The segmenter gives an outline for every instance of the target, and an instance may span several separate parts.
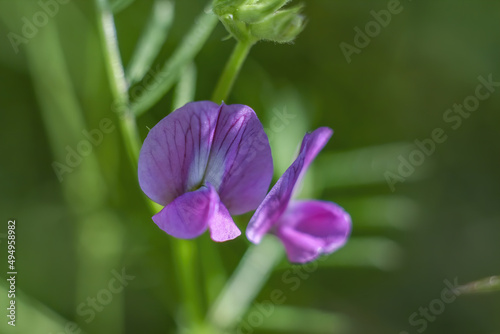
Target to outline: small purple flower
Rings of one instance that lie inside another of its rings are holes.
[[[270,146],[262,125],[252,109],[243,105],[220,105],[207,101],[189,103],[168,115],[150,130],[140,152],[138,167],[139,184],[146,195],[155,202],[165,206],[160,212],[153,216],[153,221],[163,230],[174,237],[186,239],[194,238],[202,234],[208,227],[212,240],[220,242],[236,238],[241,233],[230,216],[240,214],[253,210],[260,204],[268,189],[272,178],[273,168]]]
[[[297,158],[280,178],[260,205],[251,219],[246,232],[248,239],[254,243],[259,243],[266,233],[273,233],[281,240],[284,245],[289,261],[296,263],[303,263],[314,260],[322,254],[330,254],[345,244],[351,230],[351,218],[341,207],[331,202],[311,200],[290,201],[295,187],[299,182],[310,164],[328,141],[334,132],[329,128],[323,127],[305,135]]]

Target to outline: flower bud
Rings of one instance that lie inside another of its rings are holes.
[[[241,6],[237,9],[235,15],[237,19],[247,23],[254,23],[262,20],[270,15],[274,14],[278,10],[291,0],[269,0],[267,1],[257,1],[253,3],[248,3]]]
[[[219,17],[220,21],[222,22],[227,31],[239,41],[248,41],[252,39],[248,29],[247,24],[241,21],[235,20],[233,14],[226,14]]]
[[[300,13],[303,6],[298,6],[296,7],[279,11],[269,16],[264,20],[251,25],[251,35],[260,39],[272,41],[280,43],[285,43],[293,41],[298,34],[302,31],[305,25],[304,17]]]
[[[214,13],[220,17],[226,14],[232,14],[241,6],[247,2],[249,1],[247,0],[214,0],[212,6]]]
[[[280,9],[291,0],[214,0],[213,5],[213,11],[219,18],[228,32],[239,41],[254,43],[260,40],[267,40],[282,43],[290,42],[304,29],[304,17],[300,14],[303,6],[298,6],[287,9]]]

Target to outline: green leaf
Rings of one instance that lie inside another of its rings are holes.
[[[174,110],[181,107],[187,103],[194,101],[195,94],[196,90],[196,82],[197,72],[196,67],[194,63],[189,63],[186,67],[182,73],[174,93],[173,101],[172,110]]]
[[[126,72],[127,81],[132,85],[141,80],[151,67],[155,59],[168,36],[169,31],[174,19],[174,3],[169,0],[156,0],[154,4],[146,27],[137,45]]]
[[[389,228],[399,230],[406,230],[412,227],[416,222],[419,211],[419,207],[415,201],[407,197],[394,195],[383,196],[358,197],[350,199],[344,199],[339,203],[346,211],[350,213],[358,231],[363,230],[381,230]]]
[[[173,54],[166,62],[159,73],[158,72],[154,80],[148,84],[144,83],[143,94],[136,100],[132,104],[132,110],[138,116],[150,108],[164,96],[172,87],[179,78],[182,70],[186,65],[193,61],[194,57],[197,55],[217,24],[218,20],[216,15],[204,13],[196,20],[194,25]]]
[[[407,156],[415,147],[410,143],[390,143],[382,145],[366,147],[342,152],[324,152],[318,156],[314,164],[311,166],[321,177],[314,187],[319,191],[326,188],[350,187],[370,185],[387,184],[385,173],[388,171],[397,173],[399,164],[398,156]],[[418,168],[408,181],[414,181],[425,177],[432,167],[432,163],[427,163]]]
[[[309,308],[303,308],[286,306],[270,305],[269,304],[261,306],[267,308],[268,312],[263,323],[259,328],[264,330],[277,331],[284,333],[292,333],[302,332],[310,334],[318,333],[335,333],[337,334],[348,333],[351,327],[350,320],[346,316]],[[262,309],[257,306],[250,310],[249,315],[253,312],[257,312],[262,314]]]
[[[26,294],[22,292],[16,292],[16,305],[22,312],[22,316],[30,321],[16,321],[15,331],[7,322],[10,321],[6,316],[0,324],[0,333],[64,333],[69,326],[75,326],[75,330],[78,326],[74,324],[43,304],[30,297]],[[4,283],[0,283],[0,292],[2,296],[6,296],[9,294],[9,287]],[[84,334],[84,332],[80,330],[79,334]],[[7,297],[5,297],[4,302]]]
[[[131,5],[134,1],[135,0],[113,0],[115,1],[111,1],[110,5],[113,13],[116,14],[122,11]]]
[[[345,246],[334,253],[323,257],[318,260],[318,265],[325,267],[330,267],[363,268],[371,268],[386,271],[397,269],[401,263],[402,257],[402,249],[397,243],[389,239],[380,237],[354,237],[349,240]]]

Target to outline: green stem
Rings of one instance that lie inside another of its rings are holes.
[[[97,5],[100,24],[99,27],[109,78],[114,99],[114,105],[118,105],[123,108],[122,113],[119,118],[122,135],[129,158],[134,168],[137,168],[139,153],[141,142],[137,129],[135,116],[130,107],[130,102],[128,98],[128,85],[126,80],[118,46],[113,16],[107,0],[95,0]],[[174,244],[175,250],[173,253],[176,271],[179,275],[179,283],[181,287],[181,294],[183,301],[183,305],[188,327],[192,327],[201,323],[203,319],[201,294],[197,283],[195,271],[196,262],[194,261],[195,257],[196,249],[193,243],[183,240],[176,240]],[[150,210],[155,215],[158,211],[158,206],[147,199]]]
[[[204,314],[204,309],[201,297],[203,294],[198,280],[197,279],[200,275],[197,269],[197,254],[196,245],[194,240],[189,240],[175,239],[173,243],[174,257],[178,282],[179,282],[182,308],[185,314],[183,314],[185,322],[191,329],[199,325],[203,322]]]
[[[500,291],[500,276],[492,276],[480,280],[463,285],[457,288],[458,292],[466,294],[481,293],[487,293],[496,291]]]
[[[95,0],[98,8],[99,30],[104,53],[105,61],[114,101],[113,105],[122,107],[119,117],[121,132],[125,145],[126,150],[132,163],[134,170],[137,166],[137,164],[141,142],[137,128],[135,116],[130,109],[128,95],[128,83],[126,82],[124,70],[119,51],[113,14],[107,0]]]
[[[77,273],[75,287],[75,301],[81,302],[100,289],[107,286],[112,269],[119,270],[123,241],[123,225],[116,214],[107,208],[107,186],[106,180],[100,169],[97,156],[93,154],[85,157],[85,162],[79,166],[72,173],[59,175],[63,194],[70,210],[73,214],[76,234]],[[88,129],[82,109],[75,92],[56,25],[47,23],[43,32],[26,47],[26,54],[42,118],[54,157],[58,161],[64,161],[66,154],[65,145],[75,147],[81,140],[82,130]],[[118,334],[124,331],[123,310],[123,294],[114,296],[112,305],[107,306],[106,317],[98,317],[91,323],[83,325],[89,332],[97,334],[102,333]],[[22,329],[19,331],[27,333],[40,332],[40,325],[35,325],[36,329],[30,330]],[[36,10],[34,2],[27,10]],[[97,241],[100,237],[105,243]],[[31,317],[30,322],[36,320]]]
[[[271,236],[266,236],[259,245],[254,245],[250,246],[241,261],[217,299],[210,309],[207,318],[208,322],[220,331],[231,330],[236,326],[240,319],[249,308],[269,277],[272,271],[282,258],[284,254],[284,250],[280,242]]]
[[[212,97],[212,101],[219,103],[227,99],[232,87],[239,72],[254,42],[244,41],[246,42],[239,41],[236,45],[232,53],[230,58],[227,63],[219,80],[215,90]]]

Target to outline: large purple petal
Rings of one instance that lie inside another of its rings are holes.
[[[226,105],[222,104],[213,141],[205,179],[216,188],[223,203],[231,214],[241,214],[256,209],[263,199],[269,187],[272,178],[273,170],[271,151],[267,137],[260,122],[252,109],[243,105]]]
[[[311,133],[306,134],[303,140],[299,154],[296,159],[277,182],[260,205],[251,219],[246,232],[247,238],[254,243],[259,243],[263,237],[278,221],[287,207],[295,187],[301,177],[306,171],[309,165],[320,151],[327,143],[333,132],[330,128],[325,127],[321,127]]]
[[[189,103],[168,115],[150,130],[140,152],[138,167],[139,184],[146,195],[154,201],[160,204],[165,205],[169,203],[186,192],[197,188],[202,185],[212,143],[219,114],[220,106],[211,101]]]
[[[313,260],[322,254],[328,254],[333,252],[345,244],[351,231],[351,217],[341,207],[331,202],[317,201],[297,201],[290,204],[287,210],[280,220],[277,225],[276,234],[282,241],[285,247],[290,262],[303,263]]]
[[[197,190],[192,192],[188,192],[178,197],[173,201],[164,207],[160,212],[153,216],[153,221],[163,230],[167,233],[177,238],[185,239],[189,239],[197,237],[203,233],[208,227],[210,223],[217,214],[219,199],[215,190],[211,185],[204,186]]]

